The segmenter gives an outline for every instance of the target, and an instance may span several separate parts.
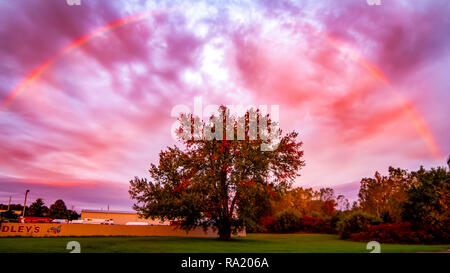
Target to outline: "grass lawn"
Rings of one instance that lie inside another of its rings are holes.
[[[286,253],[290,252],[299,253],[368,253],[365,243],[354,242],[341,240],[336,235],[316,234],[248,234],[246,238],[235,239],[229,242],[224,242],[211,238],[162,237],[70,237],[48,238],[0,238],[0,252],[33,252],[44,253],[55,252],[65,253],[70,251],[65,249],[67,242],[74,240],[81,244],[81,252],[95,252],[110,253],[117,252],[134,253],[138,252],[153,253],[218,253],[222,252],[235,253],[246,253],[250,252],[263,253]],[[392,244],[381,244],[381,252],[432,252],[450,249],[450,245],[414,245]]]

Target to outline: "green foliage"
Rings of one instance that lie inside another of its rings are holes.
[[[424,225],[430,225],[439,226],[449,222],[450,218],[450,172],[447,172],[446,169],[440,167],[436,169],[432,168],[429,172],[422,167],[417,172],[413,172],[412,175],[418,181],[408,190],[407,195],[408,198],[403,207],[404,208],[403,219],[412,223],[417,227]]]
[[[226,139],[225,127],[223,129],[223,140],[189,139],[180,139],[185,146],[183,150],[175,146],[161,152],[159,156],[159,165],[152,164],[149,171],[152,181],[148,181],[137,177],[130,182],[130,196],[138,202],[133,207],[141,215],[146,218],[156,218],[172,220],[181,220],[181,228],[190,229],[199,226],[206,227],[210,226],[218,228],[220,239],[228,241],[231,237],[231,233],[241,229],[246,225],[253,227],[259,224],[259,220],[270,210],[270,199],[275,197],[278,193],[290,187],[304,163],[301,159],[303,155],[301,148],[302,143],[296,141],[297,133],[292,132],[282,137],[281,130],[274,132],[279,142],[277,149],[270,151],[262,151],[261,144],[271,144],[271,140],[264,140],[260,138],[249,140],[249,117],[252,111],[247,112],[244,117],[231,117],[226,107],[221,107],[221,115],[218,119],[234,125],[234,135],[237,136],[237,120],[245,120],[245,140]],[[220,135],[220,127],[203,123],[203,127]],[[189,115],[182,120],[202,122],[197,118]],[[263,117],[258,113],[253,112],[260,121]],[[187,134],[181,127],[178,134]]]
[[[277,214],[275,218],[275,222],[272,225],[271,230],[274,232],[278,232],[285,233],[298,231],[301,219],[301,217],[296,211],[290,210],[286,210]]]
[[[410,188],[414,181],[413,177],[405,170],[398,168],[389,167],[389,176],[383,176],[378,172],[376,172],[374,178],[363,178],[361,181],[361,185],[359,193],[359,200],[360,208],[367,213],[372,214],[378,217],[387,217],[387,219],[393,222],[401,222],[402,216],[403,202],[407,199],[406,192]]]
[[[164,237],[160,236],[146,237],[135,236],[131,237],[64,237],[54,238],[46,237],[24,238],[12,237],[0,239],[0,253],[67,253],[71,251],[64,247],[68,241],[75,240],[81,244],[83,253],[148,253],[183,253],[302,253],[367,253],[371,251],[366,249],[367,241],[356,242],[339,239],[337,235],[321,234],[247,234],[246,238],[233,238],[232,242],[225,242],[210,238],[174,237]],[[429,252],[442,252],[450,248],[450,244],[442,245],[434,245],[382,244],[382,253],[406,253]]]
[[[345,217],[345,214],[349,212],[343,212],[338,210],[333,213],[333,214],[327,221],[329,224],[331,228],[334,232],[337,232],[338,228],[338,223],[342,221]]]
[[[369,226],[381,223],[381,219],[375,216],[369,214],[362,211],[357,211],[357,210],[349,213],[342,219],[337,223],[337,228],[338,232],[343,239],[348,239],[352,233],[359,233],[365,231]]]
[[[330,188],[322,188],[318,190],[314,190],[311,188],[296,187],[281,194],[280,197],[273,201],[273,206],[275,214],[285,210],[293,210],[302,215],[325,218],[330,217],[335,211],[338,204],[345,210],[347,207],[348,201],[345,197],[341,195],[336,198],[334,194],[334,190]]]

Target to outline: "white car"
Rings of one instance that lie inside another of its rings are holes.
[[[70,222],[66,219],[54,219],[50,221],[53,223],[66,223]]]
[[[141,226],[148,225],[150,224],[147,222],[127,222],[126,225],[137,225]]]

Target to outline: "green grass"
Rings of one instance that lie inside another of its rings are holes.
[[[95,252],[110,253],[117,252],[134,253],[138,252],[153,253],[225,253],[247,253],[251,252],[262,253],[286,253],[290,252],[299,253],[369,253],[366,249],[366,243],[355,242],[340,240],[337,235],[315,234],[248,234],[246,238],[233,239],[229,242],[224,242],[211,238],[162,237],[70,237],[48,238],[23,238],[19,237],[9,238],[0,238],[0,252],[10,252],[65,253],[70,251],[65,249],[67,242],[74,240],[81,244],[81,252]],[[381,252],[432,252],[450,249],[450,245],[416,245],[394,244],[381,244]]]

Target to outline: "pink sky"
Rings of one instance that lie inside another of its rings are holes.
[[[315,188],[329,186],[355,201],[361,178],[373,175],[376,170],[386,173],[389,166],[414,170],[421,166],[443,166],[450,150],[450,107],[449,52],[450,5],[448,1],[382,1],[383,6],[369,6],[364,0],[340,1],[242,1],[232,4],[217,4],[212,1],[184,1],[159,3],[154,1],[82,1],[82,6],[67,6],[64,1],[36,1],[18,0],[0,3],[0,203],[7,203],[10,195],[15,203],[21,203],[24,191],[29,188],[31,201],[42,196],[48,205],[60,198],[77,209],[92,208],[130,209],[132,203],[127,194],[128,181],[136,176],[149,178],[147,170],[163,148],[176,143],[171,137],[171,126],[175,120],[170,114],[174,105],[183,104],[193,109],[194,97],[201,97],[204,104],[280,105],[280,126],[284,131],[297,130],[304,145],[306,165],[295,185]],[[138,20],[124,20],[143,13],[150,15]]]

